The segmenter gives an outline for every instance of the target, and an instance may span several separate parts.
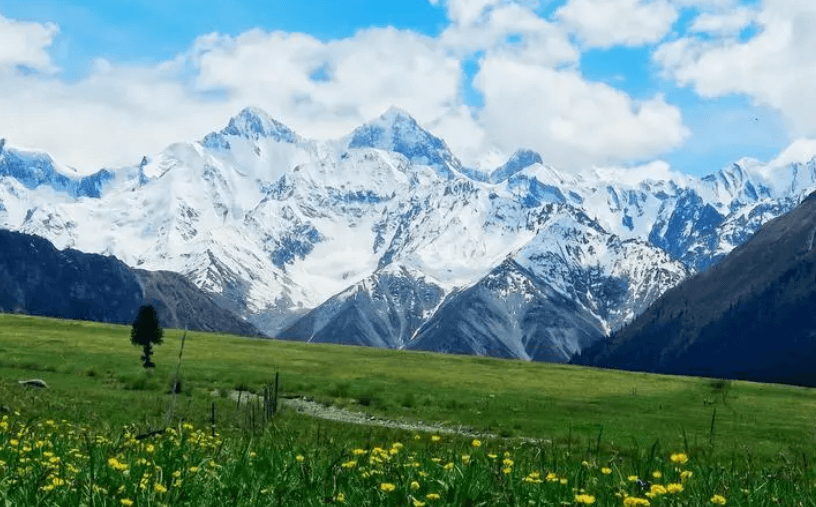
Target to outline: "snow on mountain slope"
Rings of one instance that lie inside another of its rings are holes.
[[[133,267],[176,271],[273,335],[284,330],[300,340],[350,342],[392,347],[432,344],[434,350],[486,351],[488,341],[515,358],[558,358],[632,319],[664,291],[695,271],[703,270],[750,237],[766,221],[793,208],[816,183],[816,161],[774,167],[746,159],[703,179],[673,174],[661,179],[597,168],[572,176],[545,165],[539,154],[521,149],[495,170],[464,168],[442,140],[425,131],[405,112],[394,108],[337,141],[307,140],[257,108],[245,108],[219,130],[196,142],[175,144],[135,165],[80,178],[42,154],[13,149],[0,140],[0,226],[46,237],[60,247],[70,246],[87,252],[114,254]],[[492,309],[493,324],[470,322],[483,345],[466,340],[453,308],[461,308],[465,300]],[[459,346],[441,344],[442,335],[430,333],[434,329],[459,329]],[[547,332],[532,316],[557,315],[563,325]]]

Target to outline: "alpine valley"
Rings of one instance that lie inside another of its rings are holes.
[[[394,108],[342,138],[330,141],[307,140],[257,108],[247,108],[199,141],[174,144],[134,165],[82,176],[43,153],[16,149],[0,139],[0,227],[48,238],[56,247],[115,256],[134,269],[177,272],[210,295],[218,305],[243,317],[267,335],[284,339],[427,350],[563,362],[634,319],[662,294],[696,272],[704,271],[751,237],[766,222],[795,208],[816,186],[816,159],[777,167],[746,158],[702,179],[680,174],[667,179],[638,178],[626,169],[592,169],[569,175],[546,165],[538,153],[519,149],[503,166],[491,169],[464,167],[443,141],[420,127],[408,113]]]

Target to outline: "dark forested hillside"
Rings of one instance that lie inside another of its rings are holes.
[[[216,305],[209,296],[179,275],[174,273],[133,270],[114,257],[84,253],[72,249],[58,250],[48,241],[37,236],[0,229],[0,312],[9,312],[74,319],[128,324],[132,322],[141,304],[152,304],[157,310],[161,324],[166,327],[187,327],[192,330],[218,331],[249,335],[260,335],[252,325]]]
[[[756,236],[724,258],[720,264],[687,280],[666,293],[638,318],[610,338],[596,344],[573,359],[575,363],[634,370],[722,377],[812,385],[816,385],[816,247],[816,194],[812,194],[791,212],[765,224]]]

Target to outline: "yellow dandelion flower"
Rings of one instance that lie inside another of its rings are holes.
[[[474,439],[473,441],[472,439],[471,445],[473,448],[477,448],[481,447],[482,443],[480,440],[476,439]]]
[[[549,482],[556,482],[558,481],[558,477],[555,473],[551,472],[549,472],[546,477],[546,480]]]
[[[574,497],[575,502],[581,504],[585,504],[587,505],[595,503],[595,497],[591,495],[585,494],[579,494]]]
[[[162,494],[167,492],[167,488],[163,485],[160,483],[155,483],[154,486],[154,491],[158,494]]]
[[[566,478],[561,478],[559,481],[560,484],[562,485],[566,485],[568,483],[568,479]]]
[[[414,491],[420,489],[420,485],[418,481],[412,481],[410,484],[410,489]]]
[[[146,454],[150,454],[154,453],[155,449],[154,445],[152,444],[148,444],[145,449]]]
[[[675,483],[671,483],[666,486],[667,493],[672,494],[676,494],[682,492],[684,488],[681,484]]]
[[[650,489],[650,492],[656,495],[664,495],[668,492],[664,486],[657,484],[653,484]]]
[[[356,467],[357,464],[356,461],[351,460],[353,461],[348,461],[343,463],[341,466],[346,469],[350,469]]]
[[[405,446],[403,444],[399,442],[395,442],[392,446],[393,449],[401,449]]]
[[[127,498],[125,498],[120,500],[121,505],[125,507],[129,507],[133,505],[134,503],[133,501]]]
[[[692,477],[693,473],[694,472],[690,471],[686,470],[687,471],[682,471],[680,475],[683,482],[687,481],[688,479]]]
[[[342,493],[338,493],[335,497],[335,501],[336,501],[339,503],[344,503],[345,501],[345,495]]]
[[[357,448],[352,451],[352,453],[354,456],[358,456],[366,454],[366,451],[362,449]]]
[[[508,458],[504,458],[502,462],[505,466],[509,467],[514,465],[514,461]]]
[[[392,483],[381,483],[380,486],[380,490],[387,493],[393,492],[396,488],[396,486]]]
[[[438,500],[441,498],[439,494],[435,493],[430,493],[426,495],[426,499],[430,501]]]
[[[711,503],[718,505],[726,505],[726,499],[722,496],[718,494],[714,494],[710,499]]]
[[[601,468],[601,473],[605,475],[607,475],[611,474],[612,470],[608,467],[605,467]]]
[[[688,456],[684,453],[673,453],[670,458],[670,459],[673,463],[681,465],[685,465],[688,461]]]
[[[631,475],[626,479],[630,482],[634,482],[638,481],[638,476],[635,475]]]
[[[658,479],[662,477],[662,472],[658,471],[653,471],[652,473],[652,477]]]
[[[471,457],[470,455],[462,455],[461,458],[461,460],[464,465],[468,465],[470,463]]]
[[[431,441],[434,442],[439,442],[441,441],[441,437],[438,435],[432,435],[431,437]]]
[[[413,507],[425,507],[426,505],[426,503],[414,498],[412,498],[412,503]]]
[[[443,466],[443,469],[447,471],[453,470],[454,466],[454,464],[453,462],[449,462]]]
[[[492,460],[496,459],[498,456],[496,454],[490,453],[486,456]]]
[[[305,459],[304,456],[300,455],[297,455],[296,458],[295,457],[297,463],[303,463]]]
[[[651,503],[647,499],[635,497],[625,497],[623,503],[624,507],[649,507]]]
[[[504,474],[508,475],[512,473],[512,467],[505,467],[501,470]]]
[[[199,471],[199,467],[197,466],[193,466],[189,468],[189,472],[193,473],[197,473]]]

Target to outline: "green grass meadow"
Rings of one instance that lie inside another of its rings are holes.
[[[168,329],[155,354],[156,369],[148,376],[139,363],[140,350],[130,344],[128,326],[0,314],[0,403],[5,418],[0,426],[0,501],[8,505],[412,505],[648,505],[790,505],[816,505],[812,464],[816,454],[816,391],[797,387],[622,372],[582,367],[413,352],[250,339],[218,334],[187,332],[181,369],[181,395],[170,395],[183,331]],[[300,396],[387,418],[442,423],[492,435],[475,448],[471,438],[432,435],[326,421],[283,410],[268,424],[259,424],[260,415],[238,405],[225,394],[236,389],[258,393],[280,373],[282,396]],[[20,387],[18,379],[41,378],[51,386],[46,390]],[[213,405],[216,413],[216,437],[211,426]],[[136,439],[154,429],[163,432]]]

